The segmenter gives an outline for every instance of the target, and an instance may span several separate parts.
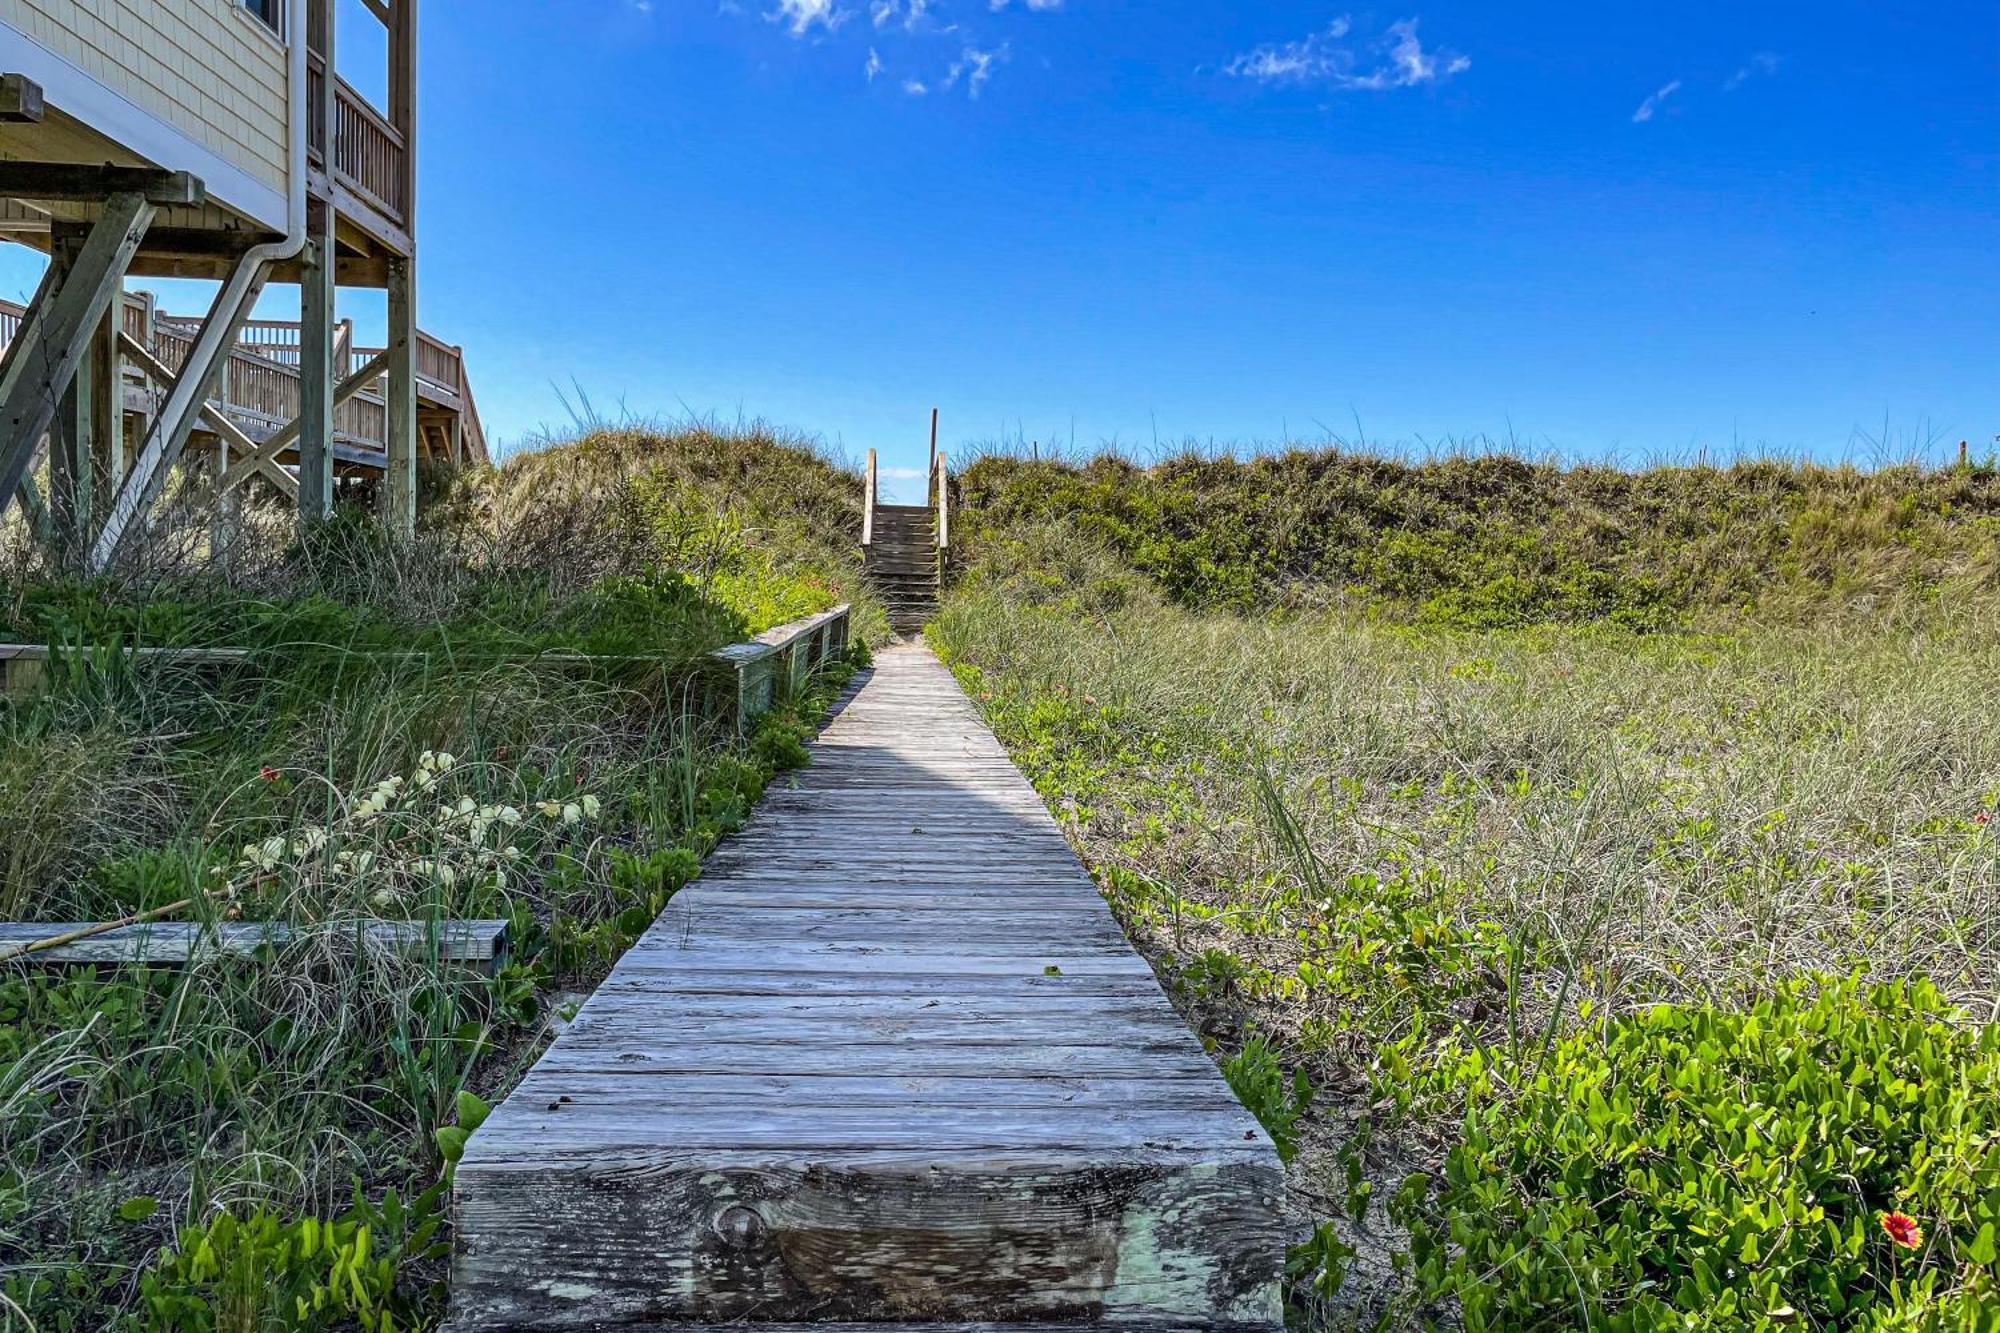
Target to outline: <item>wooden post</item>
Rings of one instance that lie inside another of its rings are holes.
[[[89,497],[92,520],[103,511],[122,482],[125,464],[124,361],[121,343],[126,303],[121,291],[102,320],[90,354],[92,399],[91,406],[93,455],[91,462],[93,490]]]
[[[391,0],[386,9],[375,10],[384,19],[388,37],[388,119],[403,141],[398,184],[405,233],[410,239],[410,254],[391,258],[388,267],[387,393],[386,472],[381,494],[390,531],[407,536],[414,531],[416,503],[416,465],[420,439],[417,418],[416,352],[417,120],[417,0]]]
[[[302,255],[300,361],[300,431],[298,443],[299,525],[301,532],[332,513],[335,418],[334,390],[344,374],[336,355],[340,341],[335,326],[334,210],[330,201],[315,201],[309,206],[308,239]]]
[[[89,537],[96,484],[93,474],[96,446],[94,433],[98,364],[101,339],[95,331],[65,391],[49,436],[49,516],[51,541],[58,562],[67,568],[77,562]],[[83,239],[72,232],[53,237],[50,262],[61,280],[73,270]],[[114,298],[105,318],[116,318],[120,302]]]
[[[930,475],[934,477],[937,459],[937,448],[939,421],[939,409],[934,407],[931,414],[929,450],[930,461],[929,465]]]
[[[385,520],[393,533],[408,537],[414,530],[416,501],[417,389],[414,370],[415,322],[412,260],[394,257],[389,263],[388,304],[386,477],[382,492]]]
[[[949,546],[948,466],[946,456],[942,452],[936,457],[935,478],[937,493],[937,543],[940,554]]]
[[[871,447],[867,454],[866,474],[864,486],[864,507],[862,537],[862,544],[865,549],[872,545],[877,483],[877,451]]]

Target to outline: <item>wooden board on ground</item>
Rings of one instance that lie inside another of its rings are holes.
[[[468,1146],[455,1178],[454,1330],[709,1327],[963,1329],[1280,1329],[1281,1173],[1272,1145],[1174,1012],[1040,803],[944,668],[920,645],[890,649],[816,746],[813,766],[775,789],[746,829],[676,898]]]
[[[0,962],[42,966],[81,964],[120,965],[170,965],[218,955],[248,956],[267,946],[282,950],[303,946],[309,939],[331,949],[361,949],[376,957],[435,957],[443,961],[491,966],[504,957],[508,923],[500,920],[394,921],[368,920],[298,928],[281,923],[231,922],[156,922],[125,926],[29,952],[30,946],[91,929],[91,923],[0,923]]]

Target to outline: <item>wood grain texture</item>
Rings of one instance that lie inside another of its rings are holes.
[[[490,966],[505,955],[508,922],[496,920],[450,920],[434,924],[414,921],[380,921],[333,923],[311,928],[297,928],[280,923],[227,922],[219,923],[157,922],[128,926],[31,953],[15,952],[32,944],[85,929],[90,923],[0,923],[0,962],[34,966],[81,964],[134,964],[175,965],[197,958],[225,955],[249,956],[265,946],[285,950],[309,946],[350,950],[358,947],[376,956],[435,956],[443,960]]]
[[[778,788],[649,929],[470,1144],[456,1174],[453,1330],[724,1327],[940,1330],[1070,1328],[1275,1330],[1280,1327],[1281,1173],[1272,1145],[1168,1003],[1043,807],[942,666],[923,647],[892,648],[815,747],[813,766]]]

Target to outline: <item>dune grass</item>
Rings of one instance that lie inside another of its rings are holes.
[[[1635,632],[1616,614],[1490,629],[1438,623],[1428,600],[1292,597],[1278,614],[1187,606],[1071,512],[1023,523],[988,514],[966,577],[931,631],[1247,1099],[1294,1155],[1296,1312],[1308,1326],[1528,1328],[1987,1328],[2000,1313],[2000,1115],[2000,733],[1990,723],[1991,682],[2000,666],[2000,601],[1968,564],[1949,595],[1886,583],[1859,603],[1845,584],[1765,616],[1709,609],[1670,632]],[[1905,1249],[1883,1221],[1907,1213],[1922,1239]]]

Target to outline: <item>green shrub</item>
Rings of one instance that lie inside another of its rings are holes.
[[[1467,1329],[1703,1330],[1785,1328],[1990,1330],[2000,1323],[2000,1269],[1995,1263],[2000,1214],[2000,1028],[1967,1026],[1928,983],[1797,982],[1742,1010],[1664,1004],[1558,1040],[1511,1091],[1505,1070],[1476,1057],[1456,1073],[1473,1089],[1462,1142],[1452,1150],[1434,1193],[1416,1176],[1399,1198],[1399,1214],[1413,1226],[1412,1261],[1421,1295],[1461,1301]],[[1883,1218],[1894,1212],[1915,1218],[1921,1237],[1908,1249],[1894,1241]]]
[[[1287,1080],[1275,1048],[1261,1033],[1252,1037],[1240,1052],[1223,1061],[1222,1072],[1230,1087],[1271,1137],[1282,1162],[1290,1162],[1297,1150],[1296,1125],[1309,1108],[1314,1092],[1303,1070],[1295,1070]]]
[[[330,1221],[308,1216],[285,1221],[263,1208],[242,1216],[227,1211],[182,1231],[175,1246],[141,1280],[141,1309],[123,1323],[130,1333],[306,1333],[355,1326],[367,1333],[393,1333],[418,1327],[422,1320],[412,1296],[398,1289],[397,1274],[404,1264],[441,1258],[448,1248],[436,1239],[443,1217],[439,1209],[443,1187],[439,1184],[405,1205],[392,1190],[379,1205],[358,1196],[348,1212]]]

